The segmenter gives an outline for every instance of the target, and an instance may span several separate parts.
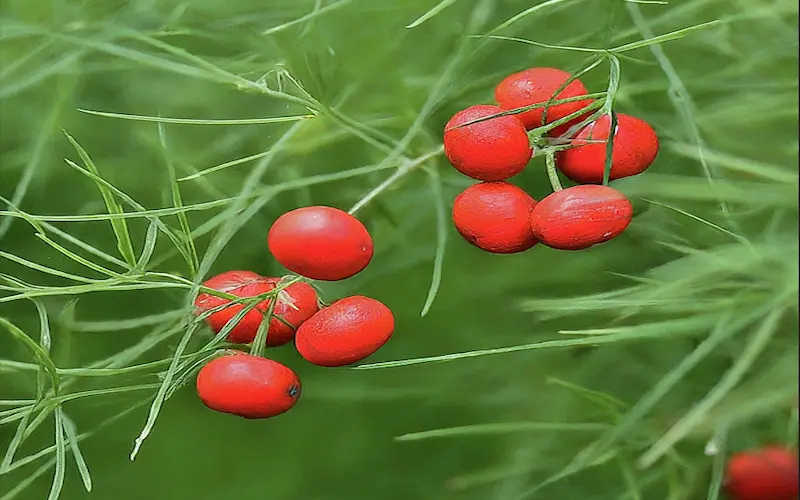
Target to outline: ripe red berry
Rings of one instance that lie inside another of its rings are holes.
[[[352,276],[363,270],[369,263],[373,255],[373,245],[372,238],[363,224],[355,217],[339,209],[326,206],[310,206],[293,210],[282,215],[273,224],[269,231],[268,246],[274,257],[286,268],[296,273],[309,278],[330,281],[341,280]]]
[[[274,309],[267,334],[267,346],[279,346],[287,343],[293,339],[296,328],[318,311],[317,294],[313,287],[303,282],[299,282],[291,285],[283,290]],[[268,278],[249,271],[229,271],[213,277],[202,284],[207,287],[243,298],[257,296],[273,290],[281,280],[277,278]],[[236,343],[251,343],[255,338],[260,324],[271,303],[271,299],[266,299],[257,304],[255,308],[249,311],[230,332],[227,337],[228,341]],[[215,333],[220,332],[228,321],[244,308],[244,304],[234,304],[210,315],[206,320],[210,327]],[[200,313],[231,302],[230,300],[201,292],[195,301],[196,311]],[[275,316],[279,316],[295,328],[290,327]]]
[[[509,110],[534,104],[544,103],[551,99],[559,88],[571,77],[570,73],[554,68],[532,68],[510,75],[500,82],[495,89],[495,98],[501,108]],[[592,103],[592,99],[587,99],[550,106],[547,110],[546,124],[551,123],[578,111]],[[528,130],[542,126],[542,120],[545,107],[531,109],[518,115]],[[580,80],[576,79],[569,83],[554,99],[566,99],[586,95],[588,91]],[[548,135],[555,137],[564,133],[573,125],[583,120],[589,114],[584,114],[567,123],[549,131]]]
[[[532,155],[532,151],[526,131],[520,120],[515,116],[511,115],[499,117],[458,128],[453,127],[504,111],[499,107],[487,105],[475,105],[456,113],[445,126],[444,139],[445,154],[453,166],[462,173],[472,178],[485,181],[495,181],[504,180],[520,173],[526,166]]]
[[[522,252],[538,243],[531,229],[530,215],[537,202],[523,190],[512,184],[500,181],[475,184],[458,195],[454,201],[452,216],[456,229],[470,243],[488,252],[503,254]]]
[[[395,322],[393,314],[389,308],[377,300],[362,296],[352,296],[336,301],[330,306],[321,310],[299,328],[295,340],[296,348],[303,358],[316,365],[329,367],[344,366],[361,360],[373,354],[389,340],[393,333]]]
[[[201,368],[198,374],[196,384],[199,397],[206,406],[217,411],[237,415],[248,419],[269,418],[285,412],[294,406],[301,394],[301,384],[296,374],[288,367],[275,361],[239,352],[235,352],[214,359]]]
[[[769,446],[758,449],[742,452],[735,455],[728,462],[725,487],[732,500],[798,500],[798,458],[796,450],[791,450],[775,446]]]
[[[647,169],[656,158],[659,148],[659,142],[655,132],[649,124],[638,118],[623,114],[618,114],[616,131],[613,144],[612,162],[609,179],[616,179],[636,175]],[[608,140],[611,120],[609,115],[605,115],[581,130],[571,143],[572,148],[559,152],[556,157],[556,165],[566,176],[578,183],[601,183],[605,166],[607,147],[605,142],[591,142]]]
[[[531,225],[533,233],[538,240],[549,247],[564,250],[579,250],[611,240],[624,231],[631,222],[633,211],[630,201],[620,192],[607,186],[599,185],[578,185],[555,192],[541,200],[534,208],[531,214]]]

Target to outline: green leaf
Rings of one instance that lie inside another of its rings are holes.
[[[144,427],[134,442],[134,446],[129,458],[132,462],[138,453],[142,445],[154,427],[162,406],[164,404],[168,390],[176,373],[179,361],[188,344],[198,327],[198,324],[192,324],[186,330],[180,342],[176,348],[170,365],[160,385],[153,401]]]
[[[64,437],[63,418],[62,408],[56,407],[54,411],[55,423],[55,436],[56,456],[54,476],[50,491],[48,496],[48,500],[57,500],[60,496],[63,486],[66,469],[66,446]]]
[[[0,465],[0,474],[5,474],[10,471],[14,460],[14,456],[22,443],[25,435],[32,411],[26,411],[34,406],[32,404],[27,407],[21,408],[11,414],[11,418],[19,416],[19,422],[14,435],[8,445],[6,452]],[[3,419],[0,423],[4,423],[12,421]]]
[[[78,111],[88,114],[105,117],[122,119],[135,121],[154,122],[161,124],[167,123],[178,124],[201,125],[250,125],[261,124],[284,123],[304,120],[315,117],[315,115],[300,115],[243,119],[203,119],[173,118],[157,116],[136,115],[79,109]]]
[[[668,321],[646,325],[638,325],[614,328],[585,330],[562,331],[558,333],[589,335],[585,338],[562,340],[552,340],[498,348],[469,351],[442,355],[356,365],[351,369],[379,369],[401,367],[423,364],[448,362],[464,359],[532,350],[562,348],[640,340],[653,337],[662,338],[672,335],[695,333],[698,324],[704,324],[714,317],[697,316],[693,318]]]
[[[458,0],[442,0],[429,10],[415,20],[411,23],[406,26],[407,29],[412,29],[417,27],[434,17],[442,11],[448,7],[456,2]]]
[[[46,350],[33,340],[18,327],[5,318],[0,317],[0,326],[2,326],[17,340],[30,350],[39,365],[49,373],[50,377],[51,387],[54,392],[58,394],[60,379],[55,365]]]
[[[275,26],[264,31],[261,35],[270,35],[284,30],[288,28],[311,20],[327,12],[344,6],[353,0],[338,0],[324,7],[317,9],[306,15],[285,23]]]
[[[136,260],[126,220],[124,219],[112,219],[111,223],[117,242],[117,246],[124,260],[131,266],[135,266]],[[104,184],[96,182],[109,214],[120,214],[124,213],[122,207],[116,200],[111,190]],[[86,169],[96,177],[100,177],[100,173],[88,154],[76,140],[64,130],[62,130],[69,141],[77,151]]]
[[[421,312],[421,317],[426,316],[434,302],[440,286],[448,231],[447,223],[448,219],[441,182],[439,175],[432,167],[425,170],[430,175],[430,183],[436,209],[437,223],[437,241],[436,250],[434,258],[433,275],[426,299]]]
[[[64,432],[68,440],[69,445],[76,462],[76,465],[87,493],[92,491],[92,479],[86,463],[78,443],[78,438],[75,425],[69,417],[64,412],[62,416]]]
[[[513,16],[500,24],[488,32],[487,34],[492,34],[500,31],[524,19],[525,18],[537,13],[542,10],[561,4],[569,3],[574,0],[548,0],[533,6]]]
[[[714,20],[708,22],[699,24],[661,35],[626,44],[610,49],[610,52],[620,53],[645,47],[681,38],[693,32],[713,26],[721,24],[721,20]]]
[[[191,276],[195,274],[199,264],[198,257],[187,214],[185,211],[181,211],[176,214],[181,228],[180,237],[174,241],[176,247],[183,256],[189,267]],[[180,209],[184,206],[178,181],[177,175],[171,153],[167,143],[166,131],[163,123],[159,123],[158,128],[159,142],[165,157],[171,191],[173,205],[176,209]]]
[[[415,441],[433,438],[468,436],[500,435],[533,432],[543,432],[547,433],[558,432],[597,432],[607,429],[610,425],[602,423],[560,422],[504,422],[502,423],[489,423],[430,430],[406,434],[395,437],[396,441]]]

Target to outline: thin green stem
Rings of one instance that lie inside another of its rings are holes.
[[[554,153],[550,151],[546,151],[546,168],[549,180],[551,185],[554,192],[557,192],[563,190],[563,187],[560,180],[558,176]]]

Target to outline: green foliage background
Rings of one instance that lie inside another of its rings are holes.
[[[438,150],[445,121],[463,106],[492,100],[492,87],[507,74],[535,65],[578,70],[590,54],[511,41],[475,39],[529,8],[528,13],[494,34],[554,45],[606,49],[714,20],[721,21],[673,40],[624,53],[616,110],[649,120],[662,138],[662,152],[648,173],[614,184],[635,202],[637,215],[629,230],[613,242],[575,254],[539,247],[515,256],[488,256],[462,241],[446,218],[454,196],[470,183],[437,155],[400,177],[358,213],[373,233],[377,254],[367,271],[346,282],[322,285],[329,298],[360,293],[386,302],[398,317],[395,338],[368,362],[442,357],[373,370],[325,369],[308,365],[288,346],[270,354],[299,372],[305,388],[294,410],[273,420],[249,421],[205,410],[189,384],[166,402],[135,463],[127,457],[142,426],[156,388],[71,400],[61,407],[80,432],[97,431],[79,445],[93,479],[93,493],[86,493],[68,443],[54,447],[65,451],[64,499],[519,499],[715,499],[726,453],[767,442],[796,443],[798,246],[797,5],[793,0],[690,0],[634,3],[621,0],[457,0],[412,30],[405,27],[437,4],[432,0],[104,1],[3,0],[0,40],[0,194],[36,220],[52,226],[120,258],[109,217],[92,222],[46,218],[107,213],[96,184],[62,160],[82,161],[59,128],[63,128],[88,152],[102,177],[150,210],[173,206],[169,162],[181,176],[271,149],[276,153],[260,178],[249,177],[264,165],[255,160],[178,183],[184,205],[236,198],[256,209],[232,237],[217,232],[236,214],[216,217],[235,202],[185,212],[201,260],[214,237],[225,246],[204,277],[237,267],[275,276],[284,272],[266,252],[266,229],[279,214],[303,204],[328,204],[347,209],[392,175],[396,166],[332,182],[314,177],[382,163],[394,141],[407,140],[403,154],[412,160]],[[38,343],[42,316],[48,317],[52,338],[51,359],[61,369],[80,368],[110,357],[116,368],[171,358],[181,336],[177,330],[129,360],[119,353],[147,342],[179,319],[188,290],[178,288],[62,294],[74,281],[46,270],[104,278],[46,244],[12,206],[0,218],[0,314]],[[28,403],[36,394],[36,362],[24,343],[5,330],[0,338],[0,444],[9,448]],[[80,109],[139,115],[207,119],[239,119],[306,114],[308,109],[257,90],[261,75],[270,88],[301,96],[288,74],[318,102],[320,116],[303,122],[236,125],[163,124],[164,145],[156,123],[90,115]],[[53,451],[0,476],[1,499],[46,499],[58,472]],[[61,371],[66,393],[158,383],[157,370],[87,377]],[[197,279],[162,233],[147,270]],[[54,444],[54,416],[51,412],[14,455],[20,459]],[[540,199],[550,191],[541,157],[514,181]],[[434,271],[436,248],[444,248],[440,290],[427,316],[420,316]],[[582,78],[592,93],[607,89],[609,65],[603,64]],[[145,218],[127,218],[137,257],[148,235]],[[703,450],[712,436],[721,453],[708,457]],[[191,353],[209,339],[204,331],[188,346]],[[173,214],[159,218],[179,231],[181,221]],[[123,270],[65,243],[91,261]],[[142,403],[104,428],[98,424]],[[257,194],[241,199],[246,184]]]

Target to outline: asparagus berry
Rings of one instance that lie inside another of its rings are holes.
[[[350,277],[362,271],[371,261],[373,254],[373,244],[371,236],[363,224],[355,217],[339,209],[326,206],[312,206],[296,209],[284,214],[277,219],[269,230],[268,245],[273,255],[283,266],[299,275],[318,280],[335,281]]]
[[[542,199],[534,208],[531,214],[531,227],[536,238],[548,247],[565,250],[581,250],[613,239],[625,230],[631,221],[633,213],[631,202],[621,193],[611,187],[600,185],[580,185],[558,191]]]
[[[458,128],[454,128],[477,119],[504,112],[500,107],[485,105],[476,105],[461,111],[452,117],[445,126],[444,141],[445,153],[450,162],[458,171],[472,178],[485,181],[495,181],[504,180],[520,173],[526,166],[532,155],[532,151],[525,128],[520,120],[514,115],[498,117]]]
[[[616,179],[636,175],[646,170],[653,162],[658,154],[659,142],[656,134],[652,127],[644,121],[635,117],[623,114],[618,114],[612,150],[612,158],[609,179]],[[560,171],[572,180],[579,183],[602,183],[607,151],[606,141],[609,136],[611,120],[609,115],[605,115],[583,128],[571,142],[571,148],[560,152],[556,155],[556,164]]]
[[[561,100],[586,95],[588,91],[581,81],[576,79],[569,83],[562,91],[555,95],[559,88],[571,77],[570,73],[554,68],[541,67],[543,68],[532,68],[510,75],[500,82],[495,89],[495,98],[501,108],[508,110],[531,105],[544,103],[550,100]],[[592,99],[587,99],[554,105],[547,107],[546,125],[579,111],[592,103]],[[537,107],[518,115],[528,130],[542,126],[542,120],[545,111],[545,107]],[[586,113],[566,123],[550,130],[548,135],[555,137],[563,134],[573,125],[585,119]]]
[[[393,333],[395,324],[394,316],[389,308],[377,300],[363,296],[352,296],[337,301],[328,307],[321,310],[300,327],[295,338],[296,348],[303,358],[314,364],[327,367],[344,366],[361,360],[373,354],[389,340]]]
[[[284,365],[272,360],[235,351],[209,361],[198,373],[196,384],[199,397],[206,406],[217,411],[236,415],[249,419],[269,418],[286,412],[296,404],[301,392],[301,384],[296,374]]]
[[[537,242],[531,228],[530,215],[537,202],[524,191],[515,185],[505,182],[487,182],[476,184],[468,188],[455,198],[452,215],[456,229],[466,240],[479,248],[492,253],[505,254],[521,252],[534,246]]]

